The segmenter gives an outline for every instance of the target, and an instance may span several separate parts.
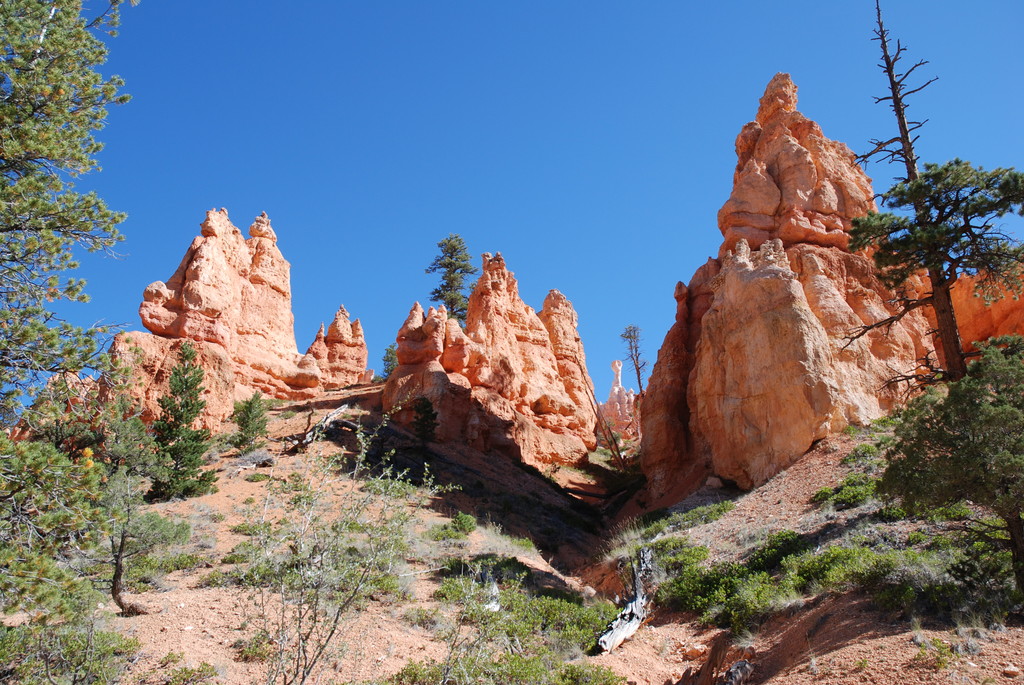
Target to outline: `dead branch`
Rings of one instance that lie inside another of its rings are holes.
[[[653,554],[649,547],[642,547],[637,556],[637,563],[633,565],[633,598],[625,605],[620,613],[609,625],[597,641],[599,652],[610,652],[635,633],[648,617],[651,599],[648,588],[653,578]]]

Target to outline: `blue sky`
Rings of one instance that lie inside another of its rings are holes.
[[[140,329],[137,308],[146,284],[170,277],[209,208],[224,206],[243,231],[262,210],[268,212],[292,271],[293,301],[300,352],[341,303],[363,322],[374,368],[415,300],[425,303],[436,277],[424,273],[442,237],[459,232],[474,254],[502,251],[527,303],[539,309],[549,288],[560,290],[575,304],[591,373],[602,398],[611,382],[610,362],[624,355],[619,334],[628,323],[640,326],[650,365],[674,317],[673,287],[719,250],[716,213],[731,192],[735,135],[754,115],[765,85],[776,72],[789,71],[800,88],[800,111],[822,124],[825,134],[864,152],[868,139],[894,135],[890,110],[872,102],[885,86],[871,34],[875,9],[871,0],[760,2],[457,1],[145,0],[128,9],[104,71],[123,75],[134,101],[111,111],[100,160],[104,170],[81,179],[78,187],[97,190],[113,208],[127,212],[120,260],[87,256],[82,266],[93,302],[66,310],[76,323],[113,322]],[[920,73],[941,79],[913,100],[910,114],[930,119],[917,148],[925,161],[943,161],[958,156],[987,167],[1024,165],[1021,29],[1024,5],[1020,0],[982,0],[970,4],[929,0],[888,0],[886,24],[910,48],[909,58],[930,60]],[[888,186],[896,169],[870,165],[877,192]]]

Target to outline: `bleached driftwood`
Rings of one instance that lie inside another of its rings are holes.
[[[338,418],[341,414],[350,409],[349,405],[343,405],[330,412],[319,421],[306,431],[304,435],[293,445],[293,449],[302,449],[323,438],[330,428],[338,426],[354,431],[359,430],[359,425],[355,422],[346,419]]]
[[[600,651],[609,653],[634,634],[647,618],[649,614],[650,600],[649,586],[653,573],[653,556],[650,548],[644,547],[639,550],[637,562],[633,566],[633,597],[623,608],[598,639],[597,644]]]

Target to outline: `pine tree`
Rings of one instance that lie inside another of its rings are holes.
[[[95,156],[102,146],[92,135],[104,126],[108,105],[126,102],[128,97],[117,93],[123,82],[117,77],[104,78],[96,69],[105,62],[107,51],[98,34],[117,25],[119,0],[115,0],[93,20],[82,18],[82,0],[4,0],[0,5],[0,140],[0,369],[0,419],[11,420],[20,407],[22,397],[50,373],[96,366],[102,329],[82,329],[61,320],[50,307],[55,300],[86,301],[84,281],[67,274],[78,266],[71,251],[77,246],[91,251],[108,250],[122,238],[115,227],[125,216],[111,211],[95,193],[74,193],[71,179],[97,168]]]
[[[266,412],[267,406],[258,390],[249,399],[235,402],[231,418],[238,427],[238,431],[229,437],[229,443],[244,453],[263,447],[266,443],[268,419]]]
[[[380,375],[380,379],[386,381],[394,370],[398,365],[397,350],[397,343],[392,343],[385,348],[382,358],[382,370]]]
[[[898,496],[911,513],[967,500],[981,510],[972,514],[967,529],[977,538],[1008,552],[1018,591],[1024,593],[1024,342],[1018,337],[991,341],[963,379],[949,384],[946,392],[933,388],[911,403],[902,415],[887,453],[889,465],[881,481],[882,492]]]
[[[444,304],[450,317],[465,323],[468,304],[468,299],[465,294],[467,276],[475,275],[478,271],[472,264],[465,242],[459,234],[451,234],[437,244],[441,252],[424,272],[429,273],[441,273],[441,283],[431,292],[430,301]]]
[[[927,372],[913,372],[894,379],[929,383],[938,380],[959,380],[966,375],[967,365],[952,303],[951,290],[963,275],[976,277],[977,288],[988,298],[1001,297],[1006,289],[1019,292],[1024,271],[1024,247],[1001,229],[996,221],[1010,212],[1024,213],[1024,174],[1011,169],[984,170],[958,159],[942,165],[926,164],[924,173],[919,170],[915,133],[925,122],[908,120],[906,98],[935,82],[934,78],[915,88],[909,88],[908,79],[926,61],[919,61],[902,73],[898,69],[906,49],[898,40],[893,51],[877,0],[875,35],[882,53],[881,67],[889,85],[888,95],[876,98],[876,102],[889,102],[897,122],[898,135],[888,140],[873,140],[874,149],[860,159],[864,160],[877,156],[889,161],[902,163],[907,175],[882,196],[882,206],[902,213],[872,213],[853,222],[850,246],[854,251],[871,247],[884,283],[898,289],[913,274],[924,271],[931,291],[920,295],[903,292],[897,300],[898,310],[894,315],[860,328],[854,338],[878,327],[889,327],[912,310],[925,306],[932,308],[936,322],[936,347],[942,351],[941,364],[927,357],[918,362]]]
[[[165,500],[176,497],[193,497],[215,491],[216,473],[202,470],[204,455],[210,444],[210,430],[192,427],[205,408],[206,402],[200,398],[204,374],[202,367],[196,364],[196,352],[190,341],[185,341],[180,348],[178,364],[173,368],[169,381],[169,394],[157,400],[162,412],[160,418],[154,422],[152,427],[158,450],[159,465],[148,497],[154,500]]]
[[[77,463],[48,443],[25,441],[13,443],[0,431],[0,613],[23,608],[37,610],[44,606],[58,612],[72,608],[69,603],[77,591],[80,579],[61,561],[95,544],[105,518],[99,503],[102,472],[87,450]]]

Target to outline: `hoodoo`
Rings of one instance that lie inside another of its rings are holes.
[[[437,415],[437,440],[462,441],[480,451],[502,453],[532,465],[577,463],[596,446],[595,431],[597,418],[583,348],[577,330],[577,315],[568,299],[553,289],[545,300],[543,310],[537,313],[519,298],[517,282],[500,254],[483,254],[483,272],[469,300],[465,330],[441,308],[425,311],[417,302],[397,335],[398,366],[389,377],[384,394],[384,408],[397,412],[396,420],[403,424],[412,421],[412,403],[421,396],[430,400]]]
[[[928,322],[919,310],[903,318],[887,331],[876,330],[852,342],[849,337],[857,328],[890,315],[893,294],[878,281],[869,258],[846,250],[852,220],[874,208],[870,182],[847,147],[824,136],[819,126],[796,110],[796,87],[787,74],[778,74],[768,84],[755,121],[745,124],[736,141],[737,163],[732,194],[717,216],[724,239],[719,255],[698,269],[688,286],[676,285],[676,320],[658,353],[642,410],[642,464],[652,499],[691,492],[711,473],[747,488],[759,485],[799,457],[816,441],[851,424],[863,424],[888,412],[900,401],[900,391],[884,384],[895,372],[913,369],[918,359],[931,349]]]
[[[151,333],[131,332],[117,335],[110,351],[114,357],[125,361],[135,373],[131,391],[142,403],[150,419],[158,412],[156,399],[166,393],[170,371],[177,362],[177,351],[184,340],[192,340],[205,373],[206,426],[214,426],[232,413],[233,403],[257,390],[270,397],[286,399],[305,398],[320,390],[358,382],[365,371],[367,352],[359,321],[349,322],[347,312],[341,307],[325,336],[318,336],[306,355],[299,354],[294,333],[289,266],[277,246],[277,237],[265,212],[254,220],[246,240],[223,209],[208,211],[199,236],[194,239],[176,271],[166,283],[157,281],[146,287],[139,312],[143,324]]]

